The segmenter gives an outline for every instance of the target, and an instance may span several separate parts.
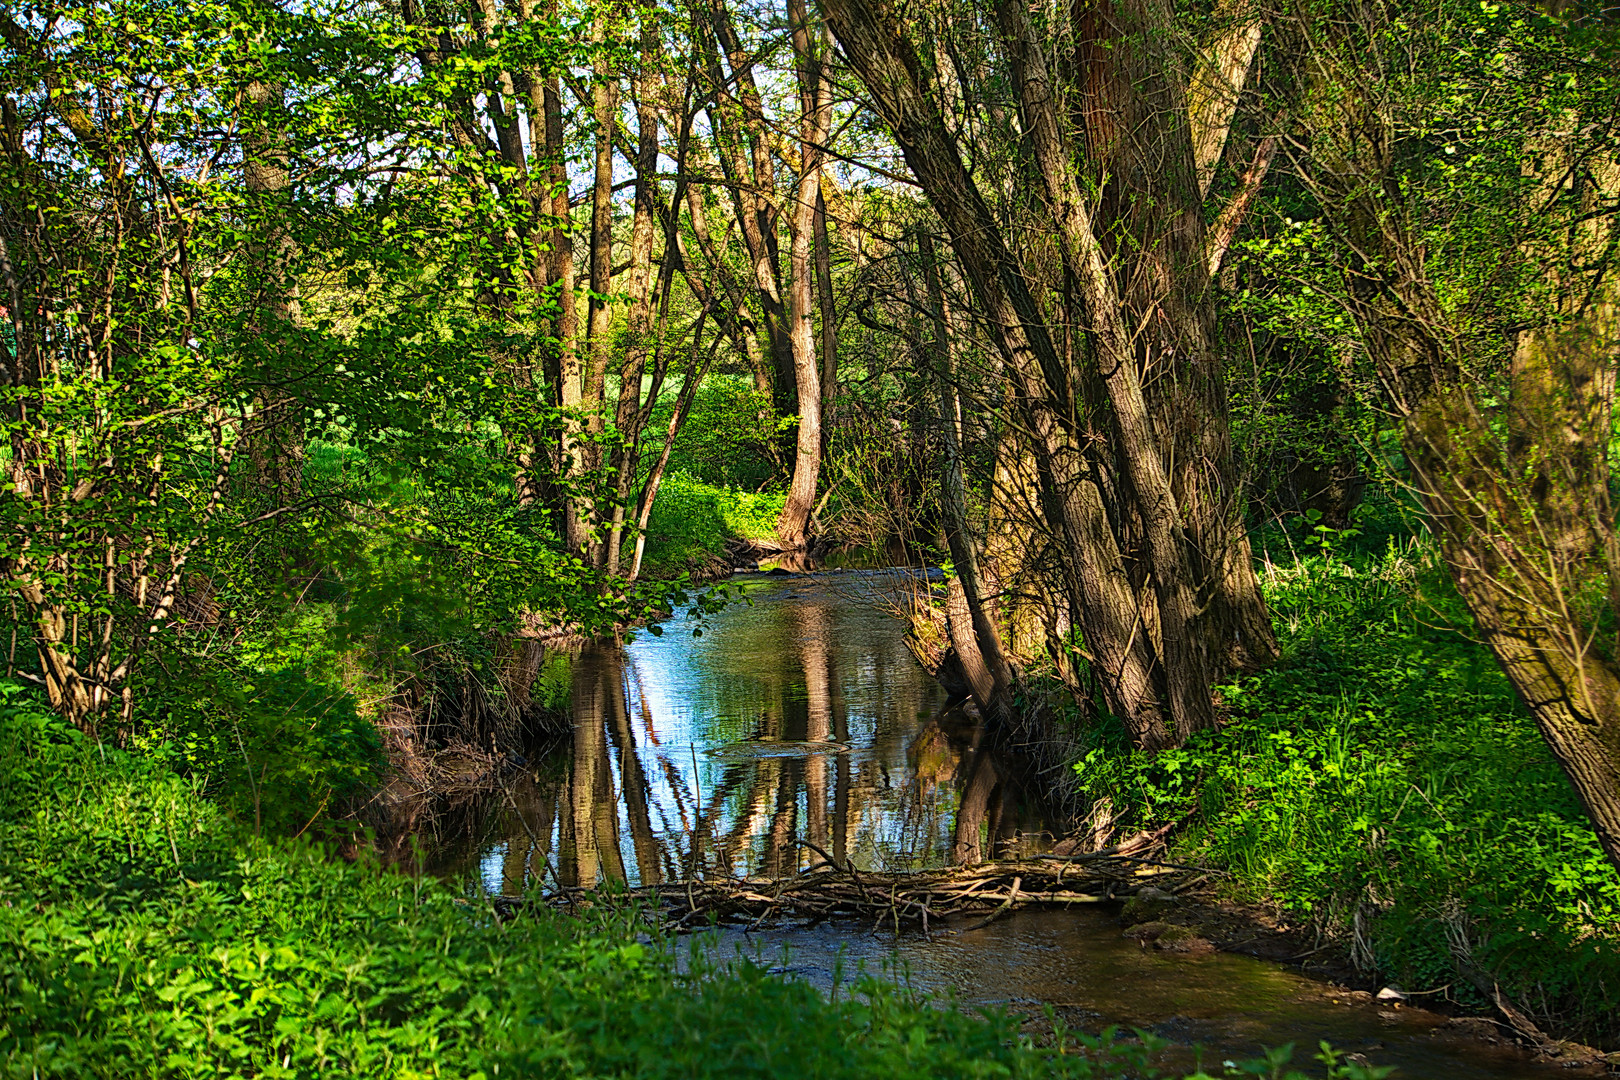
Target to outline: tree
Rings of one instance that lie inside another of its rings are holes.
[[[1233,102],[1217,107],[1212,94],[1189,116],[1185,68],[1167,42],[1177,26],[1166,5],[1131,2],[1085,8],[1075,25],[1037,25],[1020,4],[997,4],[980,25],[994,50],[982,60],[1006,77],[1019,111],[1008,138],[1021,149],[1007,168],[1030,193],[1016,212],[1045,239],[1015,245],[1011,225],[992,210],[947,115],[946,74],[935,60],[950,44],[925,52],[916,45],[916,26],[880,0],[828,0],[823,11],[848,60],[947,232],[1006,370],[1045,525],[1063,550],[1059,577],[1104,707],[1122,720],[1139,746],[1172,745],[1214,722],[1211,681],[1228,667],[1264,663],[1275,649],[1241,525],[1209,289],[1209,253],[1198,155],[1229,122]],[[1062,78],[1052,56],[1065,49],[1070,76]],[[1245,19],[1238,37],[1253,37]]]
[[[221,508],[243,421],[236,386],[218,356],[231,334],[207,310],[203,297],[218,266],[216,238],[225,218],[230,178],[198,165],[219,158],[223,135],[256,104],[218,89],[255,84],[229,36],[212,32],[209,9],[149,15],[139,27],[95,6],[74,11],[72,23],[0,13],[3,44],[0,270],[11,334],[5,345],[4,424],[8,451],[6,489],[0,496],[0,569],[24,616],[13,628],[8,669],[40,682],[63,715],[94,735],[107,708],[118,708],[120,740],[127,734],[133,705],[128,680],[139,653],[172,625],[183,577]],[[14,668],[19,632],[37,654],[37,671]],[[138,66],[134,58],[162,40],[177,46]]]
[[[1600,20],[1437,2],[1396,11],[1379,4],[1348,5],[1326,17],[1298,12],[1291,26],[1300,44],[1296,75],[1307,135],[1296,147],[1295,168],[1311,189],[1343,261],[1345,294],[1385,403],[1398,424],[1411,483],[1436,534],[1457,591],[1581,798],[1608,857],[1620,866],[1620,667],[1614,633],[1620,614],[1620,547],[1611,499],[1613,398],[1620,355],[1620,285],[1613,257],[1620,233],[1620,158],[1614,40]]]

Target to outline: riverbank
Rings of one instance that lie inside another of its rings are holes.
[[[1206,860],[1232,873],[1214,898],[1267,910],[1304,931],[1312,949],[1337,949],[1360,977],[1490,1013],[1495,993],[1549,1035],[1620,1050],[1620,876],[1606,861],[1569,785],[1487,650],[1468,638],[1466,615],[1420,548],[1391,546],[1381,553],[1317,552],[1266,572],[1265,585],[1285,653],[1276,667],[1223,688],[1224,724],[1180,749],[1148,757],[1099,738],[1075,768],[1080,793],[1139,827],[1174,825],[1172,858]]]
[[[0,712],[0,1075],[37,1077],[501,1077],[1011,1077],[1112,1075],[1142,1059],[1140,1046],[1072,1042],[1042,1048],[1017,1033],[1014,1020],[931,1008],[879,980],[827,1000],[812,988],[746,965],[677,971],[673,950],[649,936],[633,912],[500,920],[449,885],[389,870],[369,859],[345,864],[319,845],[260,836],[212,803],[201,780],[181,778],[147,759],[88,743],[13,684],[4,685]]]

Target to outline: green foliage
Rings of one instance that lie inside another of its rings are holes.
[[[1286,647],[1278,666],[1221,689],[1229,717],[1221,731],[1196,736],[1185,748],[1147,756],[1099,746],[1076,767],[1086,793],[1139,809],[1146,823],[1189,820],[1180,847],[1230,869],[1245,894],[1309,915],[1330,932],[1345,932],[1358,917],[1381,970],[1420,986],[1461,985],[1452,949],[1463,948],[1511,994],[1594,1038],[1614,1039],[1620,987],[1620,876],[1604,857],[1574,792],[1488,651],[1466,637],[1467,617],[1442,574],[1428,567],[1419,549],[1389,546],[1382,556],[1346,560],[1329,545],[1267,575],[1266,589]]]
[[[721,552],[728,538],[773,539],[785,499],[781,493],[752,493],[735,488],[712,486],[682,471],[665,477],[649,519],[645,563],[649,574],[668,576],[699,567]]]
[[[734,486],[756,491],[785,483],[785,465],[777,448],[786,430],[791,430],[795,417],[777,418],[769,392],[759,391],[744,377],[711,374],[696,391],[688,420],[676,438],[668,467],[671,473],[683,471],[696,481],[717,487]],[[654,412],[653,430],[661,431],[671,404]]]
[[[150,692],[142,695],[144,725],[139,747],[178,774],[197,778],[212,799],[239,821],[271,836],[302,833],[328,809],[342,808],[377,782],[384,766],[376,727],[359,715],[353,695],[311,679],[299,668],[282,668],[260,672],[238,666],[216,667],[192,664],[178,677],[155,680]]]
[[[836,1000],[748,965],[720,968],[699,958],[678,975],[673,950],[646,937],[636,912],[607,909],[577,920],[542,910],[504,923],[444,885],[328,858],[319,846],[258,840],[234,826],[199,788],[148,759],[97,746],[6,684],[0,709],[0,1074],[23,1077],[365,1077],[753,1077],[896,1078],[1156,1075],[1145,1063],[1148,1046],[1066,1036],[1044,1050],[1019,1037],[1011,1018],[927,1007],[888,983],[870,978]]]

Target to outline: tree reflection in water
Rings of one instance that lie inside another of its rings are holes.
[[[589,885],[612,880],[651,884],[695,874],[780,877],[823,861],[814,848],[864,869],[896,869],[982,859],[1041,833],[1040,819],[1022,806],[1010,757],[990,747],[975,721],[957,711],[938,715],[945,695],[903,647],[903,627],[871,601],[895,585],[895,574],[846,574],[772,580],[751,591],[752,605],[734,604],[712,619],[699,640],[672,623],[662,637],[642,636],[624,648],[593,646],[580,651],[572,666],[573,732],[505,784],[500,809],[468,819],[479,826],[458,841],[444,836],[436,868],[453,872],[475,861],[485,888],[509,894],[538,885]]]

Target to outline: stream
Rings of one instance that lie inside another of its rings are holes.
[[[973,722],[957,710],[941,715],[946,694],[908,653],[895,609],[910,589],[927,586],[923,572],[887,570],[789,576],[737,575],[742,597],[700,625],[672,618],[659,636],[642,629],[621,650],[589,647],[572,660],[573,732],[527,762],[502,795],[423,847],[429,870],[508,896],[532,887],[620,881],[633,885],[675,880],[692,871],[771,877],[791,875],[821,860],[806,842],[864,871],[946,866],[955,844],[985,845],[997,855],[1031,854],[1048,844],[1040,806],[1021,792],[1016,768],[976,743]],[[1122,936],[1116,911],[1091,905],[1079,909],[1019,911],[982,928],[952,935],[871,933],[865,924],[830,922],[812,928],[720,929],[703,936],[723,956],[746,957],[827,989],[864,971],[887,974],[920,991],[953,996],[961,1003],[1037,1013],[1048,1005],[1071,1027],[1092,1032],[1112,1024],[1149,1031],[1176,1044],[1166,1063],[1182,1066],[1256,1055],[1261,1047],[1295,1043],[1298,1068],[1322,1039],[1409,1078],[1543,1078],[1566,1073],[1507,1046],[1476,1042],[1433,1012],[1364,1000],[1287,966],[1234,954],[1188,956],[1152,951]]]

